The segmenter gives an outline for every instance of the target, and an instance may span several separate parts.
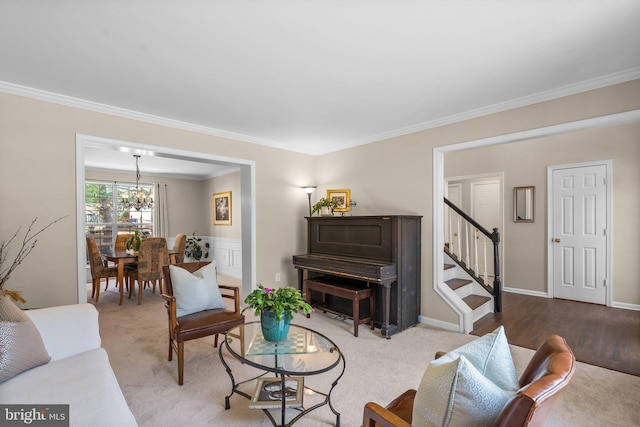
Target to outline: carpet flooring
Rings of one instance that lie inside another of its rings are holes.
[[[142,305],[138,306],[135,297],[118,307],[118,294],[112,283],[108,291],[102,293],[98,305],[102,342],[124,394],[140,426],[158,427],[207,426],[271,426],[270,422],[261,410],[249,409],[249,400],[236,394],[231,399],[231,408],[225,411],[224,398],[231,391],[231,382],[221,363],[211,337],[188,342],[185,346],[185,378],[183,387],[177,385],[177,359],[167,361],[167,320],[162,298],[148,290],[144,292]],[[341,426],[356,427],[361,425],[363,408],[366,402],[374,401],[384,405],[408,388],[416,388],[427,365],[434,357],[436,351],[450,351],[476,337],[418,325],[393,336],[390,340],[383,339],[379,333],[361,325],[358,338],[353,336],[353,322],[317,312],[310,319],[298,314],[293,322],[317,331],[332,339],[342,351],[346,360],[346,371],[332,393],[332,403],[341,416]],[[548,418],[546,426],[640,426],[640,378],[578,362],[574,377],[558,398]],[[336,418],[327,405],[310,413],[294,425],[299,426],[335,426]],[[306,378],[305,383],[321,390],[328,387],[339,374],[338,369],[327,373]],[[511,346],[512,353],[518,374],[522,372],[534,350]],[[255,372],[245,365],[230,363],[237,380],[250,377]],[[233,280],[221,277],[220,282],[230,284]],[[249,313],[246,321],[257,320]]]

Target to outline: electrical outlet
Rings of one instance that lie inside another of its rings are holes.
[[[281,279],[280,274],[281,273],[276,273],[275,276],[275,280],[276,282],[280,282]]]

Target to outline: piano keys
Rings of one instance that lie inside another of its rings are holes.
[[[389,338],[395,333],[415,325],[420,314],[421,216],[346,216],[344,217],[308,217],[307,254],[293,255],[293,266],[298,269],[299,287],[303,291],[304,273],[309,278],[320,276],[335,277],[338,286],[341,278],[362,282],[363,286],[376,286],[376,325],[380,328],[382,336]]]

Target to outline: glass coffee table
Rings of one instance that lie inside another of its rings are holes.
[[[340,415],[331,404],[331,393],[344,373],[346,366],[344,356],[336,345],[324,335],[304,327],[292,324],[286,339],[279,342],[270,342],[263,339],[260,322],[250,322],[233,328],[226,333],[224,341],[219,347],[219,357],[230,378],[232,387],[231,392],[225,399],[225,408],[230,410],[230,399],[234,393],[241,395],[251,400],[250,408],[261,409],[269,418],[274,426],[291,426],[303,416],[320,407],[327,405],[336,416],[336,426],[340,426]],[[242,363],[257,369],[261,373],[246,380],[237,382],[230,365],[225,358],[223,350]],[[328,391],[323,392],[305,385],[305,378],[329,372],[340,365],[342,369],[329,386],[327,381]],[[275,420],[280,417],[280,422]]]

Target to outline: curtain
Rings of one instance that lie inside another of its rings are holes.
[[[167,184],[154,183],[155,199],[153,217],[153,227],[155,236],[167,238],[168,236],[168,215],[167,192]]]

